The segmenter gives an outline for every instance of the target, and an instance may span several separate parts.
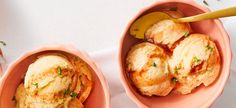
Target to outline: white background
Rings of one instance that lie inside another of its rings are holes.
[[[2,47],[8,65],[18,57],[25,52],[45,44],[59,43],[62,44],[71,44],[81,50],[84,50],[91,53],[94,59],[98,59],[101,56],[104,49],[115,49],[110,51],[111,54],[115,55],[120,37],[126,25],[129,21],[140,9],[157,1],[158,0],[0,0],[0,39],[6,42],[8,46]],[[212,107],[219,108],[233,108],[236,104],[235,100],[236,96],[236,66],[236,61],[234,57],[233,60],[230,79],[223,94],[215,103]],[[224,25],[230,36],[233,53],[236,54],[236,17],[222,19]],[[121,98],[114,98],[114,90],[111,86],[112,97],[112,108],[123,106],[129,108],[136,106],[123,94],[122,94]],[[212,10],[218,9],[231,6],[236,6],[236,0],[206,0]],[[202,5],[202,0],[194,0]],[[122,101],[128,101],[126,106]],[[102,65],[103,70],[110,70],[103,67]],[[117,77],[112,80],[116,80],[119,82]],[[114,69],[117,69],[115,62]],[[100,52],[98,57],[96,52]],[[116,58],[112,56],[110,60]],[[117,70],[112,71],[117,73]]]

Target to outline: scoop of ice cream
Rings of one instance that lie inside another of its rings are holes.
[[[93,82],[92,81],[92,76],[91,71],[87,63],[86,63],[81,59],[75,56],[68,54],[62,54],[55,53],[49,54],[39,56],[37,60],[32,63],[28,68],[25,78],[24,83],[20,84],[17,89],[15,94],[18,108],[84,108],[83,104],[88,97],[92,89]]]
[[[190,25],[187,23],[181,23],[172,21],[172,20],[167,19],[158,22],[152,26],[146,31],[145,36],[147,40],[153,43],[158,44],[166,45],[170,48],[172,48],[173,45],[184,36],[189,34],[191,30]],[[174,11],[163,11],[173,17],[178,18],[183,17],[183,16],[180,12]]]
[[[44,55],[39,57],[35,62],[30,65],[26,74],[24,82],[24,86],[26,90],[28,96],[26,102],[27,106],[32,107],[44,107],[51,108],[60,106],[65,102],[67,98],[63,93],[65,90],[69,89],[69,87],[72,82],[73,77],[75,73],[75,72],[71,63],[64,56],[55,54],[50,54],[48,55]]]
[[[17,100],[17,106],[16,104],[17,108],[24,108],[25,107],[26,93],[23,83],[21,83],[17,88],[15,96],[16,102]]]
[[[75,92],[79,94],[78,99],[78,100],[80,103],[84,103],[87,98],[88,98],[93,86],[92,76],[91,69],[88,64],[83,61],[82,59],[75,57],[70,57],[70,60],[72,64],[73,64],[75,69],[79,72],[78,79],[76,84],[77,84],[74,90],[74,92]]]
[[[174,85],[174,82],[172,85],[171,80],[171,79],[168,68],[168,64],[166,60],[168,57],[167,55],[162,48],[150,43],[145,42],[136,45],[132,47],[127,56],[127,61],[126,61],[128,68],[127,66],[130,76],[130,77],[134,84],[139,90],[142,94],[150,96],[153,95],[164,96],[168,94],[172,89]]]
[[[216,47],[215,43],[210,40],[209,36],[201,34],[191,34],[191,35],[182,41],[181,41],[179,45],[174,49],[173,54],[169,62],[170,69],[172,73],[177,79],[180,84],[180,85],[176,87],[177,91],[183,94],[191,93],[192,90],[198,86],[203,83],[206,87],[207,86],[214,82],[218,75],[219,75],[220,67],[220,58],[217,47]]]

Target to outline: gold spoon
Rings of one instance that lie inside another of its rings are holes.
[[[230,7],[232,8],[228,8],[215,11],[205,13],[192,16],[180,18],[173,18],[167,14],[163,12],[153,12],[145,15],[136,20],[131,26],[130,30],[130,34],[135,37],[141,39],[143,39],[146,31],[149,27],[159,21],[167,19],[170,19],[176,22],[194,22],[209,19],[219,18],[232,16],[236,16],[236,7]]]

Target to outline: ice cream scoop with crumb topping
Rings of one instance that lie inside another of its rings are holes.
[[[144,42],[143,42],[132,47],[127,56],[126,62],[127,64],[127,71],[128,69],[130,75],[129,75],[132,81],[139,91],[144,95],[152,96],[153,95],[162,96],[166,96],[171,91],[175,84],[171,82],[171,79],[170,74],[168,68],[168,64],[166,60],[168,57],[167,55],[162,48],[150,43]]]
[[[25,77],[24,86],[27,92],[29,98],[33,98],[31,99],[26,99],[26,102],[28,106],[35,107],[39,106],[46,107],[57,107],[64,104],[63,103],[68,98],[64,96],[63,93],[64,90],[69,89],[69,87],[72,82],[72,78],[75,74],[75,72],[72,65],[65,57],[57,55],[45,55],[40,57],[32,64],[29,67]]]
[[[82,83],[86,82],[85,81],[89,83],[90,88],[91,88],[92,84],[91,83],[91,75],[89,75],[89,79],[84,79],[86,80],[80,79],[85,76],[83,72],[82,74],[73,63],[71,63],[72,59],[68,59],[68,57],[61,54],[48,54],[40,56],[39,57],[39,58],[29,66],[25,76],[24,83],[20,84],[17,89],[16,93],[17,107],[22,108],[82,108],[83,106],[82,102],[83,103],[88,96],[91,90],[91,89],[87,89],[88,84],[84,84],[84,87],[82,87]],[[84,97],[82,96],[83,92],[81,91],[86,90],[86,96]],[[80,98],[84,98],[81,102]],[[74,105],[75,103],[79,103],[78,105]],[[88,75],[91,72],[87,72]]]
[[[182,94],[186,94],[191,93],[191,91],[201,84],[203,83],[206,87],[207,86],[213,83],[217,78],[219,74],[220,70],[220,56],[217,48],[214,42],[210,40],[209,36],[201,34],[191,34],[191,35],[182,41],[181,41],[179,45],[174,49],[173,54],[169,62],[170,69],[172,73],[177,79],[180,84],[180,85],[176,87],[176,91],[180,92]]]
[[[191,32],[191,28],[189,24],[187,23],[183,23],[175,22],[169,19],[167,19],[158,22],[152,25],[145,33],[145,38],[150,42],[157,44],[165,45],[171,48],[174,46],[175,42],[176,42],[182,38],[182,37],[186,36]],[[182,13],[181,13],[177,11],[163,11],[166,13],[175,18],[178,18],[183,17]]]

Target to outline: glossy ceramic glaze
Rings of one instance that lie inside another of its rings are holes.
[[[201,86],[199,87],[190,94],[186,95],[171,94],[167,96],[163,97],[159,97],[155,96],[151,97],[144,96],[139,94],[135,88],[131,83],[127,75],[125,67],[125,60],[127,53],[131,47],[141,41],[141,40],[136,39],[132,36],[129,35],[129,29],[132,23],[139,17],[150,12],[157,11],[163,8],[170,7],[177,7],[181,11],[182,11],[185,16],[190,16],[210,11],[208,9],[190,0],[160,0],[155,3],[141,10],[128,24],[125,29],[120,42],[119,53],[120,74],[120,78],[122,82],[127,94],[139,107],[162,108],[206,108],[211,106],[212,104],[221,94],[229,76],[230,71],[231,57],[231,51],[229,38],[226,32],[221,23],[218,19],[212,20],[207,20],[198,22],[190,23],[192,28],[194,32],[201,33],[209,35],[216,44],[219,50],[222,59],[221,72],[217,80],[212,85],[207,87]]]
[[[42,47],[38,49],[29,52],[20,57],[14,62],[9,66],[6,72],[3,76],[1,80],[0,91],[0,108],[14,108],[14,101],[12,101],[12,97],[14,96],[17,86],[23,81],[23,78],[29,65],[40,55],[47,53],[56,53],[54,52],[63,53],[68,53],[77,56],[83,60],[89,65],[92,72],[94,85],[91,93],[85,103],[84,102],[85,108],[109,108],[110,106],[110,97],[108,89],[108,85],[100,70],[97,68],[93,61],[91,61],[91,60],[86,53],[81,52],[77,50],[71,46],[57,45],[50,45],[48,46]]]

